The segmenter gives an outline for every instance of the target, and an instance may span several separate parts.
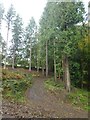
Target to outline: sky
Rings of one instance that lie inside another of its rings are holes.
[[[26,25],[28,21],[29,21],[32,16],[33,16],[36,21],[37,25],[38,24],[40,16],[41,16],[42,12],[43,11],[46,4],[47,0],[0,0],[0,3],[3,3],[4,5],[4,6],[6,13],[11,4],[13,4],[14,7],[17,13],[19,13],[20,17],[22,17],[23,20],[25,25]]]
[[[39,20],[41,16],[47,1],[48,0],[0,0],[0,3],[3,3],[5,10],[5,14],[12,3],[13,4],[15,9],[17,13],[19,13],[23,20],[25,25],[26,25],[32,16],[33,16],[37,24],[39,23]],[[86,7],[86,10],[88,5],[88,1],[90,1],[90,0],[82,0],[84,3]],[[55,0],[51,0],[49,1],[53,1]]]
[[[4,6],[5,10],[5,15],[7,11],[11,4],[13,4],[14,7],[17,13],[19,13],[20,17],[23,19],[24,25],[25,27],[27,25],[31,17],[35,17],[34,18],[37,24],[39,24],[39,20],[41,16],[45,6],[47,2],[47,0],[0,0],[0,4],[1,2]],[[5,30],[6,25],[5,22],[3,22],[2,33],[3,38],[6,40],[6,28]],[[81,0],[84,2],[86,10],[88,10],[88,3],[90,0]],[[11,34],[9,36],[11,39]],[[49,1],[53,1],[55,0],[51,0]]]
[[[24,25],[24,27],[28,24],[31,17],[35,17],[34,18],[38,26],[39,22],[39,20],[41,16],[47,1],[48,0],[0,0],[0,3],[2,3],[5,9],[5,13],[3,14],[6,14],[11,4],[13,4],[15,11],[19,14],[23,21]],[[7,31],[6,27],[6,23],[7,22],[3,21],[2,26],[2,35],[4,39],[5,41],[6,39]],[[10,40],[12,35],[11,36],[11,31],[9,35],[9,40]],[[10,45],[10,41],[9,42]]]

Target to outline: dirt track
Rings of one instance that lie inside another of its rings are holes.
[[[70,104],[64,102],[64,94],[66,93],[59,92],[58,94],[54,94],[54,93],[49,91],[44,88],[44,82],[45,78],[39,77],[37,78],[35,78],[34,81],[33,86],[29,89],[27,90],[26,95],[27,99],[27,103],[26,104],[22,104],[10,102],[6,100],[3,100],[3,115],[4,119],[6,117],[10,118],[13,117],[22,117],[29,118],[36,117],[47,118],[51,117],[52,118],[86,118],[88,117],[88,113],[85,111],[75,107]]]

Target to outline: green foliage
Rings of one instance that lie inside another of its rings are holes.
[[[6,20],[8,27],[9,30],[11,22],[13,24],[12,33],[12,43],[10,51],[10,54],[7,59],[10,65],[12,64],[11,62],[14,57],[14,62],[16,67],[19,63],[20,67],[23,67],[28,68],[31,61],[32,67],[37,68],[42,68],[46,69],[46,43],[47,41],[47,45],[48,53],[47,52],[48,62],[49,72],[57,73],[56,74],[57,77],[65,78],[64,72],[65,72],[63,65],[63,57],[66,55],[69,61],[71,84],[77,87],[87,88],[88,84],[88,64],[90,59],[89,50],[90,42],[88,42],[88,38],[89,28],[84,22],[85,11],[84,6],[82,2],[63,2],[59,3],[55,2],[55,3],[51,2],[47,2],[45,9],[40,20],[39,29],[37,29],[37,26],[33,17],[30,20],[24,31],[23,27],[23,23],[22,20],[18,14],[15,17],[15,12],[13,6],[11,5],[8,11],[6,16]],[[10,79],[17,79],[19,80],[24,78],[24,76],[20,74],[16,73],[7,73],[7,74],[3,76],[3,80]],[[2,19],[4,10],[2,6],[0,6],[0,12],[0,19]],[[0,58],[2,56],[4,59],[5,55],[6,54],[0,54]],[[3,50],[4,52],[5,45],[3,41],[2,46],[3,46]],[[54,72],[55,67],[54,66],[54,62],[56,65],[56,72]],[[0,35],[1,40],[2,38],[1,33]],[[12,19],[15,18],[14,20]]]
[[[22,18],[19,18],[21,17],[17,14],[15,17],[15,20],[13,21],[12,34],[12,41],[11,39],[12,44],[10,48],[10,52],[11,50],[10,55],[10,57],[11,55],[14,60],[16,66],[17,65],[22,57],[22,50],[23,36],[23,25]]]
[[[73,87],[72,89],[74,89],[69,93],[67,94],[65,98],[66,98],[65,101],[66,101],[73,104],[74,105],[81,108],[81,109],[90,110],[90,107],[88,103],[89,101],[89,97],[88,99],[90,92],[86,91],[87,90],[78,89]],[[62,90],[63,92],[64,88],[64,84],[62,82],[58,83],[55,82],[53,78],[48,78],[50,79],[46,80],[44,84],[46,89],[51,90],[49,91]]]
[[[5,16],[5,21],[7,22],[8,30],[9,30],[11,25],[13,21],[13,19],[15,16],[15,11],[13,5],[11,5],[7,12],[7,14]]]
[[[60,83],[56,83],[53,78],[51,78],[45,81],[45,87],[50,90],[52,91],[57,90],[62,90],[64,88],[64,84],[62,82]]]
[[[84,6],[82,2],[72,2],[66,3],[68,2],[62,3],[50,3],[48,2],[45,8],[42,16],[40,22],[39,37],[39,41],[41,50],[40,53],[41,53],[40,56],[41,59],[39,59],[41,64],[41,66],[45,66],[45,50],[46,52],[45,45],[47,40],[48,48],[48,56],[49,70],[52,70],[54,73],[54,58],[56,61],[56,71],[57,77],[59,76],[64,79],[64,71],[62,63],[62,59],[64,55],[68,55],[67,56],[69,60],[71,84],[77,87],[87,88],[88,84],[88,75],[87,64],[89,56],[88,55],[88,45],[87,34],[88,34],[86,25],[84,23],[84,17],[85,11]],[[55,40],[55,46],[53,43]],[[55,52],[55,57],[54,54],[54,50]],[[81,24],[82,23],[84,24]]]
[[[33,17],[32,17],[29,22],[27,26],[26,25],[25,34],[25,40],[24,38],[25,50],[24,48],[25,52],[25,55],[24,55],[27,60],[28,58],[27,65],[31,62],[29,61],[30,57],[30,49],[31,51],[31,55],[32,65],[34,68],[37,64],[37,26],[35,21]]]
[[[3,92],[3,97],[10,99],[12,99],[20,102],[24,102],[25,101],[25,97],[24,99],[26,89],[31,86],[32,82],[31,79],[32,81],[32,75],[30,73],[26,73],[26,72],[21,70],[21,72],[18,70],[15,71],[9,70],[10,71],[6,70],[2,70],[2,78]]]
[[[70,93],[69,95],[68,93],[68,98],[72,103],[74,105],[81,107],[83,109],[90,110],[90,107],[88,103],[89,102],[88,99],[88,94],[90,94],[90,92],[84,91],[86,90],[76,89],[75,91]]]

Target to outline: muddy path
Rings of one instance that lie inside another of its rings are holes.
[[[44,80],[45,82],[46,78],[41,77],[37,77],[33,79],[33,83],[32,87],[27,90],[26,92],[26,96],[27,100],[25,104],[14,103],[10,101],[6,100],[3,100],[3,108],[2,106],[3,112],[2,110],[3,114],[3,118],[15,118],[19,117],[28,118],[34,118],[32,117],[37,118],[87,118],[88,116],[88,112],[85,111],[73,106],[70,104],[64,102],[65,93],[61,91],[56,94],[55,94],[52,92],[47,90],[44,86]]]

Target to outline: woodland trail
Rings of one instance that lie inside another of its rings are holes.
[[[47,78],[37,78],[34,80],[34,84],[31,89],[28,90],[27,96],[29,101],[32,101],[32,103],[38,106],[40,106],[40,109],[41,107],[43,111],[45,111],[47,117],[53,117],[57,118],[55,117],[64,118],[64,117],[71,118],[69,117],[76,118],[83,118],[88,116],[86,112],[82,110],[77,109],[79,108],[74,107],[71,105],[64,102],[65,94],[66,93],[59,92],[59,94],[54,94],[54,93],[49,91],[45,89],[44,84],[44,80]]]
[[[22,104],[22,105],[18,103],[12,103],[11,101],[11,103],[7,101],[3,101],[3,113],[4,111],[3,115],[4,119],[6,117],[10,118],[15,117],[20,117],[31,118],[35,117],[42,118],[88,118],[88,112],[85,111],[73,106],[74,105],[69,104],[64,102],[65,93],[62,92],[62,91],[56,94],[55,94],[52,92],[45,89],[44,85],[44,81],[46,78],[41,77],[37,77],[33,79],[33,84],[31,88],[26,91],[26,94],[27,100],[26,104]]]

